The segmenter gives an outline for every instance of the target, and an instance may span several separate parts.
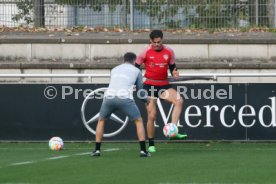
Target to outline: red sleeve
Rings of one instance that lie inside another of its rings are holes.
[[[166,49],[170,52],[171,56],[171,58],[169,62],[169,65],[171,65],[175,64],[175,54],[173,50],[174,49],[170,49],[172,48],[166,46]]]
[[[149,46],[145,48],[144,49],[138,56],[135,63],[139,65],[143,64],[146,58],[146,54],[149,49]]]

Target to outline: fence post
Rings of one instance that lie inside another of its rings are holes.
[[[128,12],[127,3],[128,5],[127,0],[124,0],[123,3],[124,7],[124,11],[123,20],[122,22],[126,28],[128,25]]]
[[[44,0],[34,0],[34,23],[35,27],[44,27],[45,25],[44,9]]]
[[[274,0],[274,28],[276,28],[276,0]]]
[[[108,27],[110,22],[109,21],[109,5],[108,4],[104,4],[104,27],[107,28]]]
[[[133,14],[134,7],[133,0],[130,0],[130,30],[133,31],[134,27],[134,12]]]
[[[78,26],[78,5],[73,5],[74,7],[73,6],[74,12],[74,25],[71,26]]]
[[[257,22],[259,22],[258,19],[259,15],[258,14],[259,11],[258,6],[258,0],[255,0],[255,22],[257,27],[259,23]]]

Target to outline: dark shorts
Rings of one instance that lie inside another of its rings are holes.
[[[105,119],[109,119],[111,114],[116,111],[122,111],[127,116],[128,116],[131,121],[135,120],[141,117],[140,111],[139,110],[134,100],[132,99],[124,98],[114,97],[112,98],[104,98],[100,111],[100,116]]]
[[[146,91],[148,96],[150,96],[154,97],[159,98],[161,94],[165,91],[170,88],[172,88],[172,85],[168,84],[169,85],[160,86],[156,86],[145,84],[144,83],[143,87]]]

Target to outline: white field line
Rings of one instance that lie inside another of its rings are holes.
[[[35,161],[28,161],[24,162],[19,162],[11,164],[9,165],[12,166],[25,165],[35,163]]]
[[[216,145],[208,144],[210,145],[205,144],[205,145],[203,144],[199,147],[192,148],[190,147],[184,147],[186,146],[184,143],[183,147],[179,148],[159,148],[161,150],[172,150],[176,149],[187,150],[202,150],[202,148],[208,148],[208,150],[220,151],[224,150],[228,151],[227,150],[231,151],[232,150],[242,150],[247,151],[245,150],[263,151],[272,151],[276,150],[276,147],[275,147],[272,142],[271,147],[267,148],[260,147],[258,148],[250,148],[252,147],[244,148],[217,148]],[[23,148],[0,148],[0,150],[32,150],[35,148],[30,148],[27,147]],[[65,147],[65,150],[86,150],[90,148],[70,148],[66,149]],[[102,150],[107,152],[110,150],[112,151],[118,151],[119,148],[111,148],[108,149]],[[122,148],[120,149],[129,150],[134,150],[137,148]],[[36,148],[34,149],[46,150],[50,150],[47,148]],[[181,143],[178,144],[181,145]]]
[[[83,152],[85,153],[81,153],[73,154],[77,156],[87,155],[91,154],[91,152]]]
[[[49,150],[49,148],[37,148],[25,147],[23,148],[0,148],[0,150],[35,150],[33,149],[40,150]],[[85,148],[85,147],[83,148],[63,148],[66,150],[86,150],[90,148]],[[111,149],[111,150],[116,149],[113,151],[118,151],[116,150],[120,148],[108,148],[110,149],[105,149],[102,151],[107,151]]]
[[[105,152],[119,151],[121,149],[117,148],[112,148],[103,150]]]
[[[18,162],[7,165],[6,167],[11,166],[16,166],[32,164],[46,161],[55,160],[66,158],[74,156],[79,156],[88,155],[92,153],[90,152],[84,152],[82,153],[78,153],[70,155],[66,155],[51,157],[39,160],[33,160],[21,162]],[[103,150],[105,152],[119,151],[121,149],[117,148],[111,148]],[[0,166],[0,170],[2,168],[4,168],[4,166]]]
[[[63,155],[65,156],[58,156],[46,158],[45,160],[54,160],[70,157],[67,155]]]
[[[118,151],[121,149],[117,148],[110,148],[108,149],[104,149],[103,152],[107,152]],[[87,155],[91,154],[91,152],[83,152],[85,153],[81,153],[73,154],[77,156]]]
[[[49,150],[49,148],[45,147],[38,148],[28,147],[24,147],[22,148],[0,148],[0,150],[35,150],[33,149],[40,150]],[[69,149],[64,148],[67,150],[86,150],[89,148],[84,148],[86,147],[82,148],[67,148]]]
[[[256,183],[250,183],[236,182],[179,182],[181,183],[177,182],[162,182],[157,184],[258,184]]]
[[[33,184],[31,183],[16,182],[6,182],[4,183],[0,183],[1,184]]]

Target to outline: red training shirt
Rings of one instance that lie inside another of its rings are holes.
[[[175,63],[175,55],[173,50],[167,46],[163,45],[161,46],[163,46],[162,50],[158,51],[154,50],[150,44],[149,46],[148,46],[144,49],[142,53],[139,54],[136,60],[136,64],[140,65],[144,63],[145,67],[145,75],[146,81],[143,83],[146,84],[158,86],[162,86],[170,83],[167,81],[168,75],[168,71],[169,65],[171,65]]]

